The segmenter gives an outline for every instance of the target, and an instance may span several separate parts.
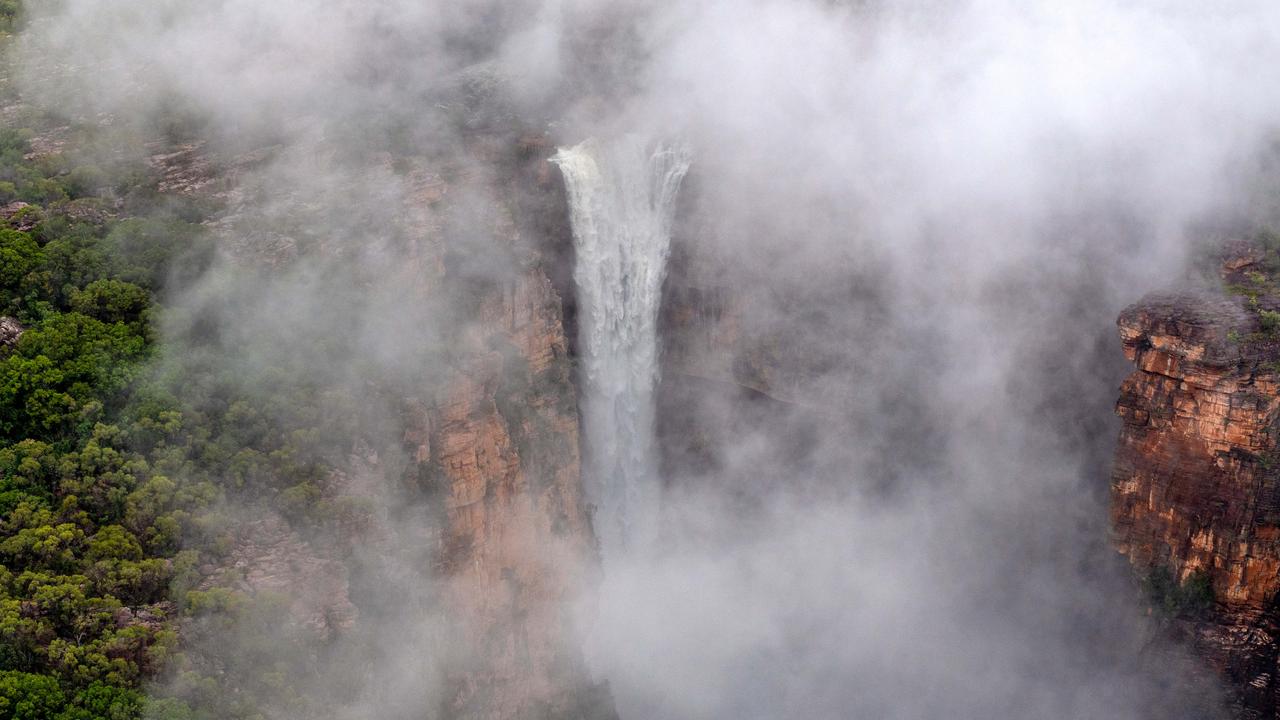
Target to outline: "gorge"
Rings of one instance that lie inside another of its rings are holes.
[[[1280,5],[1262,0],[1196,5],[1140,0],[903,3],[895,0],[283,0],[271,3],[80,0],[0,3],[6,73],[0,73],[0,720],[706,720],[979,718],[1161,720],[1277,718],[1279,556],[1276,476],[1280,408],[1280,127]]]

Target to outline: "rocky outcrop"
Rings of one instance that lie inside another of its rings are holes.
[[[1239,299],[1210,293],[1152,296],[1124,311],[1118,321],[1125,354],[1137,368],[1123,383],[1117,411],[1123,422],[1112,479],[1112,519],[1115,546],[1142,573],[1169,573],[1180,583],[1206,582],[1213,588],[1214,605],[1206,616],[1171,621],[1236,690],[1242,717],[1275,717],[1278,691],[1275,600],[1280,586],[1280,394],[1280,372],[1269,331],[1263,329],[1256,299],[1251,308]],[[1225,273],[1237,273],[1251,263],[1246,259],[1233,264],[1229,259]]]
[[[0,316],[0,349],[14,347],[26,329],[15,318],[4,316]]]
[[[233,588],[250,595],[272,595],[287,599],[289,618],[304,632],[324,640],[350,628],[358,618],[358,611],[350,600],[346,568],[339,562],[323,557],[292,530],[283,518],[269,514],[239,525],[231,552],[219,568],[210,568],[202,584],[203,590],[214,587]]]

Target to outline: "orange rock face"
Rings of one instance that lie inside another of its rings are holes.
[[[567,207],[545,175],[550,148],[541,137],[536,144],[524,140],[508,172],[499,178],[462,178],[444,194],[494,197],[490,233],[510,243],[523,268],[485,286],[453,350],[454,359],[437,395],[423,406],[405,432],[409,455],[429,467],[427,485],[440,497],[441,523],[436,574],[446,586],[442,596],[454,656],[448,664],[449,716],[491,720],[533,717],[611,717],[610,702],[590,681],[569,616],[573,603],[599,565],[582,490],[577,402],[562,298],[549,277],[545,254],[557,243],[569,243],[567,221],[556,223],[555,213],[567,214]],[[447,196],[438,211],[448,213]]]
[[[539,712],[561,717],[579,702],[587,682],[567,615],[573,589],[580,587],[583,572],[594,565],[594,549],[581,495],[577,418],[559,302],[547,278],[531,271],[483,310],[498,333],[500,349],[476,354],[456,375],[433,413],[418,455],[432,457],[443,485],[446,516],[440,563],[447,580],[448,618],[458,626],[456,645],[471,650],[452,677],[454,709],[467,717],[492,719],[536,716]]]
[[[1124,381],[1116,411],[1123,420],[1112,481],[1112,518],[1115,546],[1141,571],[1166,566],[1181,582],[1202,571],[1212,583],[1216,604],[1210,618],[1189,627],[1196,647],[1236,689],[1246,717],[1274,717],[1276,705],[1275,597],[1280,586],[1280,487],[1278,475],[1277,424],[1280,420],[1280,393],[1275,366],[1247,339],[1258,330],[1256,317],[1234,300],[1197,296],[1152,297],[1126,310],[1118,320],[1125,353],[1138,369]]]

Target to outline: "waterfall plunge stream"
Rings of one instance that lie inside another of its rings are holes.
[[[595,526],[606,561],[615,552],[648,544],[656,533],[659,484],[654,435],[656,385],[659,377],[657,324],[676,195],[690,164],[689,149],[677,144],[652,143],[635,136],[626,136],[606,145],[593,140],[559,151],[551,160],[559,166],[566,180],[576,252],[574,275],[578,296],[587,498],[596,506]]]

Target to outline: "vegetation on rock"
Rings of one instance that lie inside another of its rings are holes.
[[[100,170],[36,148],[41,129],[66,124],[66,119],[33,117],[33,129],[0,128],[0,259],[0,317],[24,330],[15,343],[0,345],[0,720],[164,719],[254,717],[253,698],[233,697],[179,648],[179,629],[270,614],[234,589],[201,584],[197,566],[220,561],[230,545],[227,520],[217,508],[228,492],[252,496],[290,516],[313,520],[360,511],[319,497],[315,484],[328,467],[317,426],[345,419],[322,416],[316,385],[282,363],[254,382],[214,359],[236,353],[236,339],[208,336],[201,318],[164,304],[176,291],[201,277],[212,264],[213,246],[197,203],[158,194],[156,171],[134,164]],[[182,350],[158,344],[157,322],[163,314]],[[163,677],[168,697],[147,697],[143,684]],[[13,23],[15,4],[0,2],[0,26]],[[267,684],[286,688],[289,680],[278,677]]]
[[[1212,611],[1215,600],[1211,577],[1203,571],[1196,571],[1180,582],[1169,568],[1162,565],[1152,568],[1144,579],[1143,585],[1149,604],[1162,616],[1168,618],[1200,619],[1206,617]]]

